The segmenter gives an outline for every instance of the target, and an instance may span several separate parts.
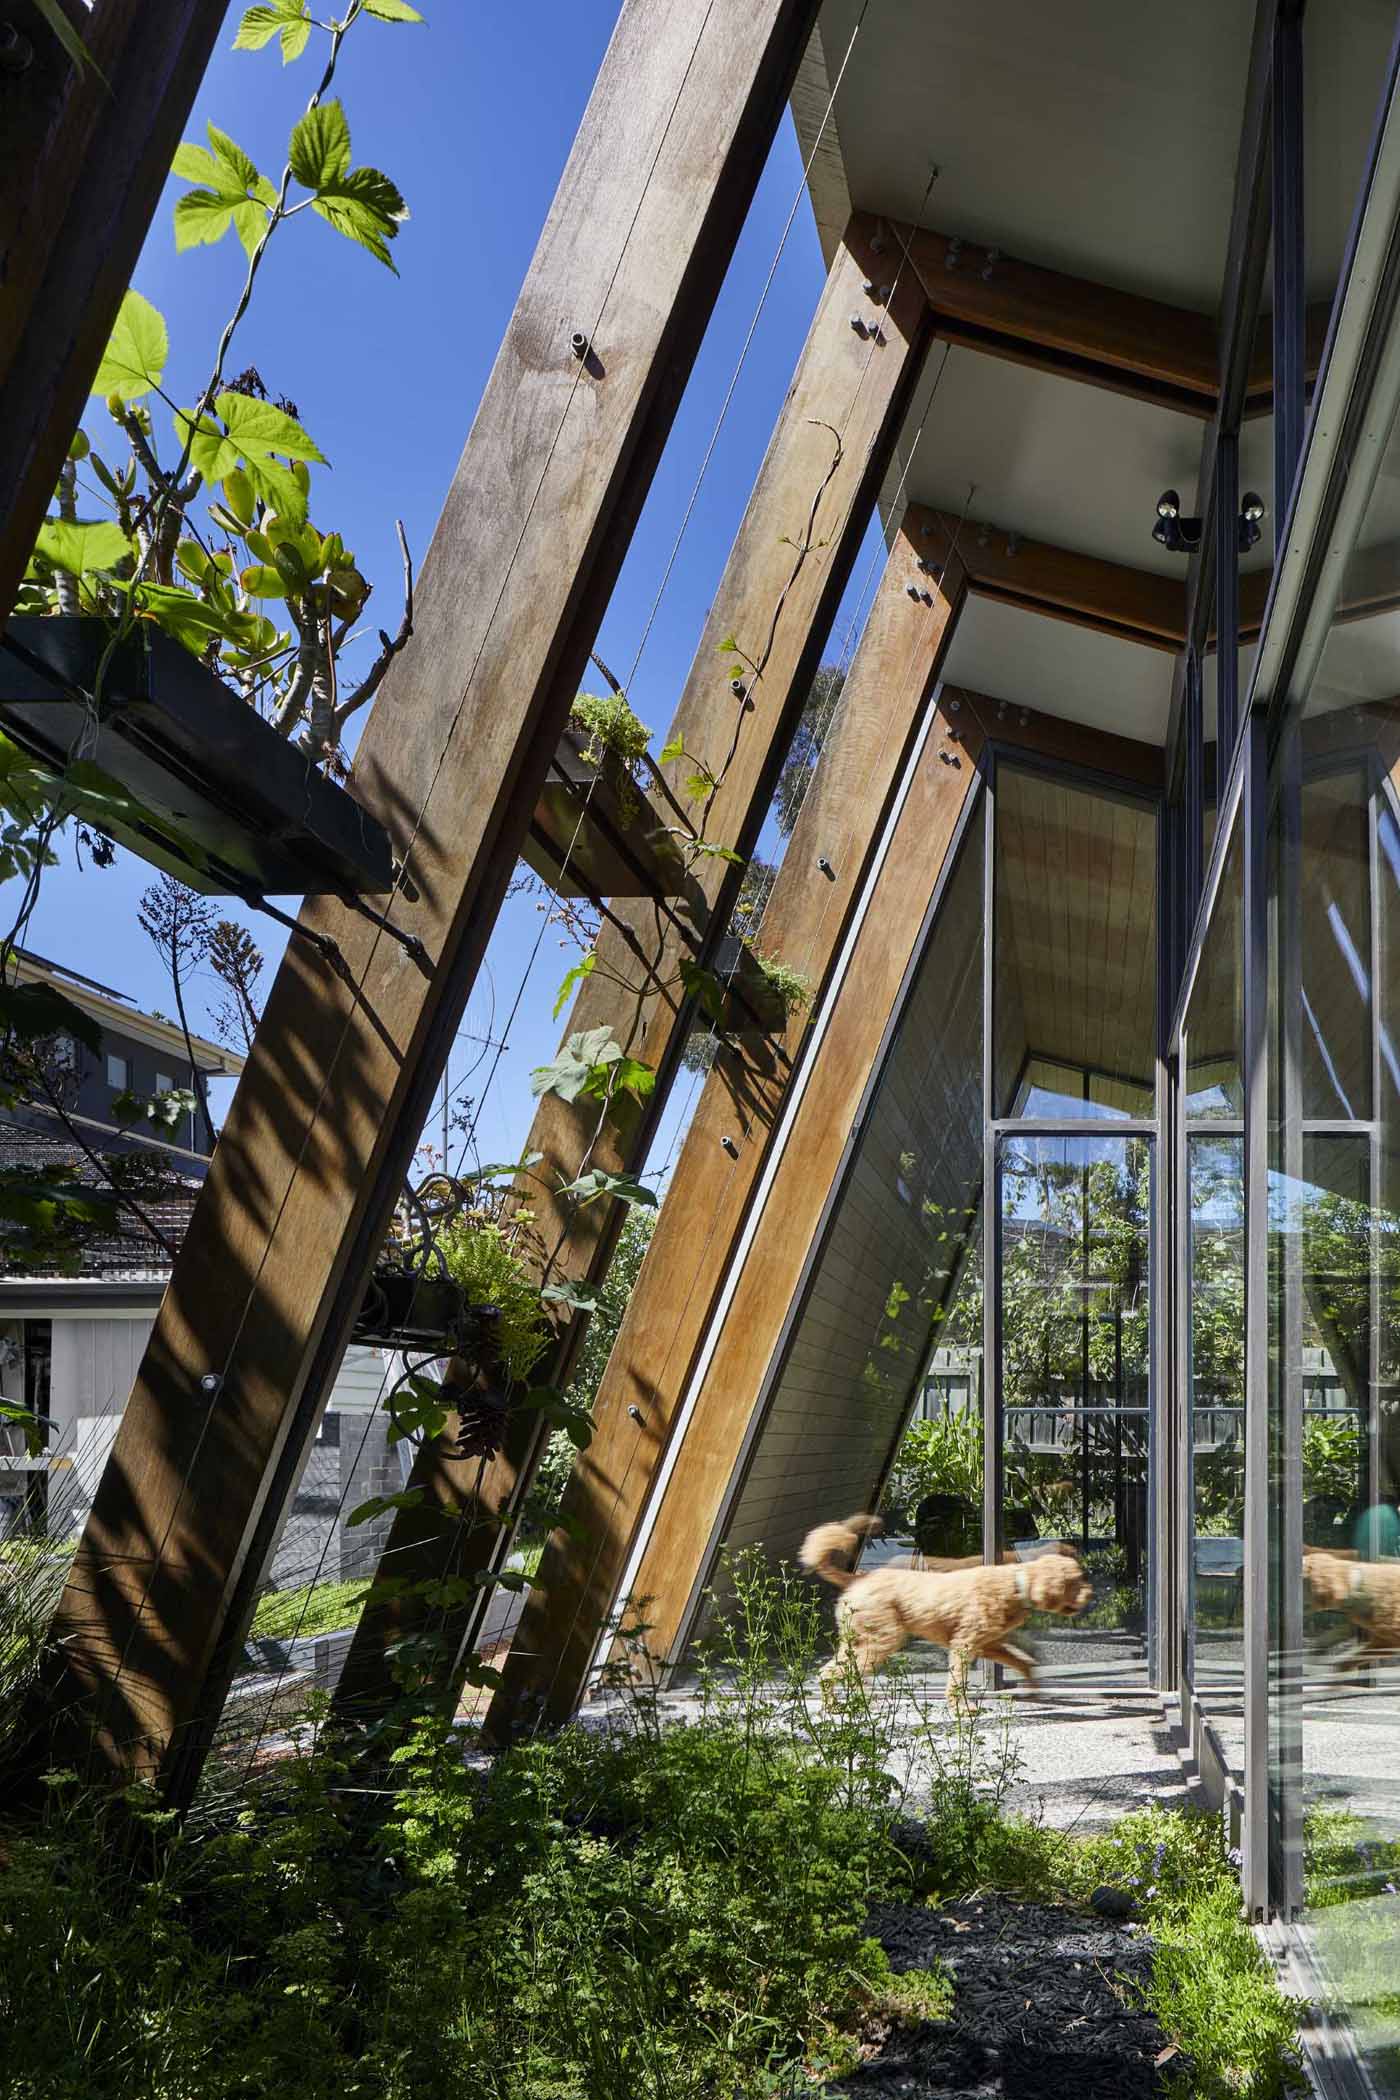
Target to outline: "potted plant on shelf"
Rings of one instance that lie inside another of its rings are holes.
[[[576,698],[539,799],[523,851],[527,866],[561,896],[574,898],[669,897],[680,893],[685,872],[682,852],[655,810],[644,782],[649,734],[620,691],[605,695],[581,692]]]

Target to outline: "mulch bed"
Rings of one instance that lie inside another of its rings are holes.
[[[993,1894],[966,1897],[935,1909],[880,1905],[867,1928],[881,1942],[897,1972],[943,1963],[956,1980],[952,2018],[893,2033],[879,2054],[829,2090],[867,2100],[923,2100],[1137,2100],[1162,2095],[1181,2082],[1191,2065],[1137,2000],[1150,1972],[1151,1940],[1125,1923]]]

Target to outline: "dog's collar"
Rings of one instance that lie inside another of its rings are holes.
[[[1019,1564],[1014,1568],[1014,1589],[1016,1597],[1023,1602],[1029,1602],[1030,1596],[1030,1571],[1026,1566]]]

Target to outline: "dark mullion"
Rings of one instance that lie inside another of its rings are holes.
[[[1296,3],[1281,8],[1275,24],[1272,103],[1273,297],[1274,508],[1276,560],[1280,550],[1278,536],[1284,522],[1302,448],[1306,401],[1305,352],[1302,37],[1301,5]]]
[[[1200,904],[1203,880],[1204,750],[1203,709],[1201,665],[1198,652],[1193,648],[1188,653],[1186,672],[1186,738],[1184,887],[1187,923],[1193,924]]]
[[[1238,725],[1239,529],[1239,485],[1238,438],[1231,436],[1220,439],[1216,468],[1217,505],[1216,516],[1216,596],[1215,619],[1217,670],[1216,773],[1217,798],[1230,771]]]

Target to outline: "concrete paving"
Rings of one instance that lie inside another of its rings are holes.
[[[1165,1806],[1206,1805],[1193,1769],[1184,1761],[1161,1697],[1143,1690],[1073,1683],[984,1695],[974,1705],[983,1772],[1005,1774],[1005,1806],[1059,1828],[1087,1830],[1112,1826],[1126,1811],[1156,1802]],[[892,1745],[887,1764],[914,1810],[938,1767],[958,1760],[960,1743],[944,1697],[945,1673],[921,1658],[876,1685],[875,1709]],[[705,1703],[694,1678],[682,1678],[657,1701],[663,1720],[698,1719]],[[619,1696],[604,1695],[583,1706],[579,1720],[591,1728],[627,1725]],[[820,1712],[820,1689],[814,1681],[804,1689],[812,1712]]]

